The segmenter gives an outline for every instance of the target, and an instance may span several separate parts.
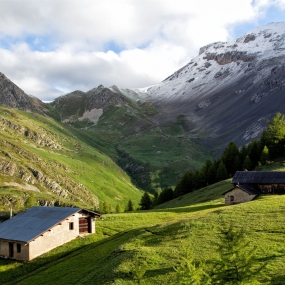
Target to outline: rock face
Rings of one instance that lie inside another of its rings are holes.
[[[142,101],[151,102],[162,112],[154,118],[159,125],[163,124],[165,120],[174,122],[178,115],[184,115],[186,119],[183,125],[188,125],[189,139],[194,138],[200,144],[206,147],[209,151],[221,150],[231,141],[236,142],[239,146],[248,143],[250,139],[257,138],[267,124],[267,120],[271,118],[278,112],[284,113],[285,105],[285,23],[272,23],[256,29],[231,42],[217,42],[200,48],[199,55],[162,82],[152,87],[134,90],[138,93],[138,99]]]
[[[101,85],[96,88],[94,88],[87,92],[77,91],[70,93],[60,97],[56,98],[52,104],[60,112],[62,121],[71,121],[79,119],[84,119],[84,114],[86,115],[87,112],[102,114],[102,111],[112,105],[126,104],[128,101],[126,97],[121,93],[120,93],[119,89],[115,90],[114,89],[106,88],[102,85]],[[96,116],[96,122],[98,119]]]
[[[11,81],[2,73],[0,73],[0,105],[6,107],[14,108],[26,111],[33,111],[42,112],[41,108],[44,108],[44,103],[37,99],[29,96],[21,89]]]

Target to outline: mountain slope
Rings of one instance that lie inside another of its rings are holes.
[[[45,104],[41,101],[35,97],[31,97],[29,96],[21,89],[11,81],[2,73],[0,73],[0,105],[6,107],[14,108],[26,111],[35,111],[39,113],[43,113],[45,108]]]
[[[178,114],[182,114],[186,117],[185,124],[189,129],[189,138],[193,138],[210,150],[215,150],[219,153],[230,141],[234,141],[240,146],[259,136],[266,124],[266,120],[271,117],[277,112],[284,112],[285,102],[284,92],[285,84],[285,23],[272,23],[254,30],[231,42],[217,42],[201,48],[199,55],[188,64],[160,83],[151,87],[137,90],[139,100],[151,102],[162,112],[154,118],[162,125],[165,124],[165,115],[169,121],[175,121]]]
[[[162,188],[171,185],[175,185],[183,172],[188,169],[198,169],[206,159],[211,157],[194,142],[185,138],[184,120],[183,116],[176,118],[175,122],[166,123],[162,128],[154,118],[160,111],[150,103],[145,103],[135,100],[136,93],[130,90],[122,90],[114,86],[111,88],[105,88],[102,85],[87,92],[76,91],[56,99],[49,105],[53,115],[73,127],[82,128],[80,131],[82,138],[86,140],[89,144],[107,154],[130,175],[134,184],[140,188],[152,192],[156,189]]]
[[[76,138],[76,129],[71,133],[65,126],[41,115],[18,111],[0,107],[0,189],[1,209],[6,211],[9,200],[13,203],[16,208],[23,208],[32,194],[41,205],[76,205],[90,208],[99,207],[99,202],[107,202],[114,209],[118,203],[123,209],[130,198],[136,204],[140,200],[141,192],[132,185],[128,176],[107,156]]]

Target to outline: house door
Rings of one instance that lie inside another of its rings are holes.
[[[14,244],[10,242],[9,243],[9,257],[12,257],[10,258],[14,257]]]
[[[91,225],[90,218],[79,218],[79,233],[91,233]]]

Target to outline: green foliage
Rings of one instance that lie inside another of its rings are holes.
[[[253,140],[249,145],[247,151],[247,156],[249,157],[252,164],[252,169],[259,164],[258,163],[258,162],[260,159],[261,152],[260,147],[260,143],[255,140]]]
[[[278,113],[277,113],[271,122],[269,120],[268,132],[269,136],[275,143],[280,141],[284,139],[285,135],[285,118],[284,114]]]
[[[31,208],[29,207],[35,206],[36,202],[35,204],[35,197],[34,193],[31,193],[26,202],[26,205],[25,203],[26,208]]]
[[[240,169],[241,162],[240,159],[240,155],[239,150],[234,142],[230,142],[226,149],[224,151],[221,158],[226,168],[227,173],[231,176],[233,176],[236,171]]]
[[[112,213],[112,208],[111,204],[108,203],[104,201],[105,202],[100,202],[99,211],[100,213],[105,214]]]
[[[144,193],[139,204],[141,206],[141,210],[150,210],[152,208],[153,204],[150,196],[149,193],[145,192]]]
[[[269,160],[269,151],[267,146],[265,145],[262,151],[260,158],[260,162],[264,165],[267,163],[265,162]]]
[[[262,274],[265,268],[265,262],[260,262],[257,258],[257,247],[251,245],[250,240],[245,237],[249,235],[244,230],[244,229],[236,227],[232,224],[226,226],[223,220],[220,224],[220,236],[217,242],[217,249],[219,256],[216,260],[213,261],[214,265],[211,275],[214,284],[230,285],[237,284],[263,284],[258,282],[265,279]]]
[[[217,169],[216,176],[217,181],[220,181],[228,178],[228,175],[227,170],[225,165],[221,160],[220,162]]]
[[[122,211],[120,204],[117,204],[116,207],[115,211],[116,209],[116,213],[121,213]]]
[[[147,261],[146,257],[142,256],[140,253],[136,253],[132,259],[131,262],[129,274],[132,280],[134,280],[136,284],[141,284],[141,282],[147,270],[148,264],[147,266]]]
[[[274,159],[280,156],[284,155],[285,133],[285,119],[283,114],[279,113],[277,113],[275,117],[271,120],[273,121],[268,121],[268,129],[263,131],[260,141],[261,143],[262,150],[265,145],[268,147],[268,154],[270,159]]]
[[[253,169],[254,169],[253,164],[249,156],[246,156],[246,157],[243,164],[243,170],[247,170],[249,171]]]
[[[207,160],[203,166],[201,170],[201,174],[204,178],[206,182],[206,184],[212,184],[216,182],[216,172],[215,165],[211,162],[213,161]]]
[[[211,285],[211,279],[208,273],[209,269],[209,265],[206,265],[204,262],[198,261],[193,250],[195,243],[183,240],[180,245],[180,249],[181,249],[177,255],[178,259],[174,265],[174,269],[176,273],[177,283],[175,284],[192,285]]]
[[[129,200],[128,202],[126,211],[131,212],[129,211],[134,211],[134,208],[132,200]]]
[[[171,187],[170,187],[163,189],[163,190],[159,195],[157,199],[157,204],[161,204],[171,200],[174,198],[174,193]]]

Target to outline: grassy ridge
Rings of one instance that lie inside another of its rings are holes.
[[[71,132],[66,126],[46,117],[38,115],[4,108],[0,108],[0,200],[7,194],[19,198],[17,207],[22,208],[29,197],[33,192],[36,200],[49,203],[69,204],[94,208],[99,201],[105,201],[114,207],[119,203],[123,209],[130,198],[137,204],[142,193],[131,183],[129,178],[108,156],[77,138],[75,131]],[[32,168],[41,174],[40,178],[35,177]],[[7,207],[2,205],[0,209],[7,211]]]
[[[0,269],[4,284],[48,284],[138,284],[134,277],[139,272],[144,272],[141,284],[178,284],[177,275],[174,270],[174,266],[184,257],[188,249],[192,248],[195,260],[210,261],[218,255],[215,243],[219,238],[219,227],[221,219],[237,228],[246,229],[248,242],[258,247],[258,260],[267,262],[266,273],[271,279],[270,284],[285,284],[285,277],[283,271],[285,263],[285,218],[284,214],[285,196],[263,196],[251,202],[226,207],[221,193],[231,188],[228,180],[189,194],[160,206],[160,209],[148,211],[110,215],[106,215],[104,220],[97,222],[97,234],[86,237],[85,241],[77,240],[35,260],[24,264],[14,261],[3,261]],[[58,251],[65,252],[58,257]],[[78,248],[78,242],[84,243]],[[265,278],[261,283],[266,284]],[[211,199],[207,198],[210,193]]]

